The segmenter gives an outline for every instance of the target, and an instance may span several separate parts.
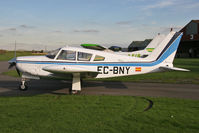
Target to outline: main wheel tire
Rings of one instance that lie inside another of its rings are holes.
[[[26,91],[28,89],[27,85],[24,85],[20,84],[19,89],[19,90],[24,91]]]
[[[75,95],[80,93],[80,91],[76,90],[69,89],[69,94],[71,95]]]

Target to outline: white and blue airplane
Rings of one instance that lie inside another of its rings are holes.
[[[147,53],[148,55],[142,58],[138,57],[128,56],[133,53],[126,52],[122,53],[96,50],[86,48],[72,47],[64,47],[51,52],[45,56],[26,56],[14,58],[9,61],[10,67],[15,66],[19,75],[21,72],[21,83],[19,89],[22,90],[26,90],[27,86],[25,81],[28,79],[56,78],[65,79],[72,79],[72,86],[69,92],[73,94],[81,91],[81,78],[106,78],[124,76],[143,74],[150,73],[158,72],[175,70],[180,71],[190,71],[188,70],[174,67],[173,62],[179,44],[182,36],[182,32],[171,32],[163,38],[161,37],[160,41],[156,45],[154,50],[149,53]]]

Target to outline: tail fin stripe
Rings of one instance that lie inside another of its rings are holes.
[[[177,50],[178,46],[182,36],[182,33],[178,32],[180,33],[176,33],[176,34],[171,40],[161,53],[158,57],[158,58],[156,59],[160,61],[156,61],[159,63],[163,61],[170,55],[175,51]]]
[[[179,39],[182,37],[178,38],[178,37],[183,33],[179,32],[175,34],[166,46],[156,60],[158,60],[165,52],[175,41],[177,39],[181,40]],[[178,46],[178,45],[175,45],[177,50]],[[172,54],[171,52],[170,54]],[[174,49],[174,51],[175,51],[175,50]]]

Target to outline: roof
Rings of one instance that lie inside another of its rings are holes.
[[[152,39],[147,39],[143,41],[133,41],[129,46],[129,48],[134,47],[145,47],[150,43]]]
[[[191,22],[199,23],[199,20],[192,20]]]
[[[199,25],[199,20],[192,20],[184,26],[180,31],[182,32],[182,31],[186,26],[187,28],[187,24],[188,26],[191,22],[198,23]]]

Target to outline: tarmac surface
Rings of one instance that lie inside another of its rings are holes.
[[[152,83],[144,83],[124,82],[94,81],[83,81],[81,95],[122,95],[137,96],[141,96],[146,97],[144,96],[161,97],[172,97],[177,98],[194,99],[199,100],[199,85],[193,84],[174,84]],[[53,80],[31,80],[27,82],[28,87],[28,91],[22,91],[18,90],[18,87],[20,82],[20,78],[18,78],[7,76],[0,74],[0,96],[29,96],[41,94],[52,94],[63,95],[68,94],[68,91],[71,86],[71,82],[67,81]],[[5,72],[3,71],[8,71],[8,63],[6,62],[0,62],[0,73]]]

